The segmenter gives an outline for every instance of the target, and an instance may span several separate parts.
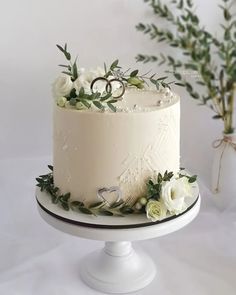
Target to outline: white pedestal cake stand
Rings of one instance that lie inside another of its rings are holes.
[[[188,209],[183,213],[176,217],[170,217],[159,223],[152,223],[142,215],[131,215],[126,217],[102,216],[92,217],[72,211],[65,211],[56,205],[51,203],[50,196],[39,190],[36,191],[39,212],[42,218],[49,224],[60,231],[76,236],[88,239],[105,241],[105,247],[101,250],[96,251],[84,258],[82,262],[81,277],[86,284],[95,289],[107,293],[127,293],[136,291],[145,287],[154,279],[156,272],[156,268],[152,260],[147,254],[140,250],[134,250],[132,246],[131,241],[145,240],[162,236],[178,230],[190,223],[198,214],[200,206],[200,197],[197,185],[194,198],[190,200]]]

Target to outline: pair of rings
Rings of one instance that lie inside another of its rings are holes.
[[[91,86],[90,86],[92,93],[96,92],[95,90],[94,92],[95,85],[102,82],[103,83],[105,83],[105,91],[110,94],[110,93],[117,92],[119,88],[119,93],[114,96],[115,95],[112,95],[114,99],[118,99],[122,97],[125,92],[125,86],[123,82],[120,79],[114,78],[110,80],[104,77],[97,77],[99,78],[95,78],[91,83]],[[113,90],[112,83],[114,86],[114,83],[119,83],[120,85],[120,87],[114,91]]]

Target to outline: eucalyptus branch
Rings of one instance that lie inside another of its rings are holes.
[[[149,72],[144,74],[139,74],[139,70],[132,70],[130,69],[123,71],[121,66],[119,64],[119,60],[117,59],[108,67],[104,62],[104,75],[105,81],[109,82],[109,78],[114,81],[114,77],[117,82],[121,81],[124,87],[135,87],[143,90],[145,83],[149,82],[155,85],[158,90],[161,87],[165,88],[166,87],[170,88],[170,85],[174,83],[174,81],[168,82],[166,81],[167,77],[156,78],[156,74],[150,75],[148,76]],[[89,108],[93,105],[94,106],[104,112],[106,106],[116,113],[116,108],[114,104],[118,102],[117,97],[113,96],[111,89],[106,90],[102,92],[93,92],[88,94],[82,86],[79,90],[79,94],[75,87],[73,87],[69,94],[64,97],[60,97],[61,105],[64,106],[65,102],[65,98],[69,103],[69,105],[78,109]],[[71,59],[71,55],[67,49],[67,44],[65,44],[64,47],[57,45],[58,48],[64,55],[69,64],[61,64],[58,66],[65,68],[62,73],[69,76],[72,82],[75,82],[79,76],[79,73],[77,65],[77,57],[72,64]]]
[[[230,12],[234,1],[228,0],[222,0],[224,4],[219,6],[222,10],[226,25],[221,25],[224,33],[224,41],[219,40],[204,28],[195,12],[195,8],[192,0],[173,0],[172,4],[177,11],[176,15],[173,14],[173,10],[159,0],[144,0],[152,7],[154,14],[166,21],[169,27],[175,28],[175,34],[166,26],[163,28],[159,25],[153,23],[149,24],[140,23],[135,27],[140,31],[149,36],[153,40],[160,42],[165,42],[168,46],[179,49],[183,55],[184,62],[175,59],[175,55],[171,56],[166,56],[161,53],[154,55],[148,55],[138,54],[137,60],[145,63],[150,62],[158,62],[159,65],[165,63],[173,69],[175,78],[179,80],[180,84],[183,85],[193,98],[202,100],[200,102],[207,105],[217,114],[212,118],[224,120],[224,132],[229,133],[233,132],[232,121],[234,101],[234,84],[236,81],[236,22],[235,15]],[[180,74],[178,68],[186,69],[190,69],[198,72],[201,78],[197,82],[205,91],[205,95],[199,95]],[[217,54],[223,63],[218,67],[215,59]]]

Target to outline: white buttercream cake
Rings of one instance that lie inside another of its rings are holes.
[[[161,91],[131,88],[126,89],[123,99],[116,104],[117,108],[116,113],[109,110],[102,111],[94,108],[79,110],[72,108],[61,107],[55,104],[53,121],[54,127],[53,147],[54,185],[59,188],[62,194],[70,192],[72,200],[77,200],[88,204],[99,200],[97,193],[100,188],[120,187],[124,201],[130,198],[134,200],[145,195],[146,184],[148,180],[159,173],[163,174],[167,170],[175,173],[179,172],[180,147],[180,104],[179,97],[166,89]]]
[[[122,70],[117,59],[108,67],[85,70],[77,66],[77,58],[73,63],[65,43],[64,47],[57,45],[67,60],[67,64],[60,65],[64,69],[53,85],[54,106],[53,123],[53,166],[48,166],[52,172],[45,175],[40,175],[37,179],[37,186],[51,198],[52,203],[67,211],[71,210],[89,215],[123,216],[129,214],[146,214],[147,219],[153,222],[160,221],[170,216],[180,214],[187,210],[189,202],[185,199],[192,198],[195,194],[193,190],[197,175],[191,176],[180,169],[180,98],[170,90],[170,85],[176,82],[167,82],[168,77],[158,77],[154,74],[147,73],[143,74],[136,70]]]

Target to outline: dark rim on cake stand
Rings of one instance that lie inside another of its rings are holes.
[[[36,189],[36,198],[40,215],[48,224],[61,231],[79,237],[94,240],[105,241],[105,247],[90,254],[85,257],[82,262],[83,267],[80,274],[83,281],[92,288],[107,293],[127,293],[139,290],[147,286],[154,278],[156,274],[156,266],[150,257],[140,249],[134,249],[131,242],[159,237],[178,230],[190,223],[198,214],[200,207],[200,198],[198,186],[195,186],[194,197],[189,199],[188,207],[184,212],[176,216],[170,216],[159,222],[150,222],[145,215],[130,215],[124,218],[112,216],[89,216],[70,211],[66,211],[52,203],[46,192],[41,192],[39,188]]]

